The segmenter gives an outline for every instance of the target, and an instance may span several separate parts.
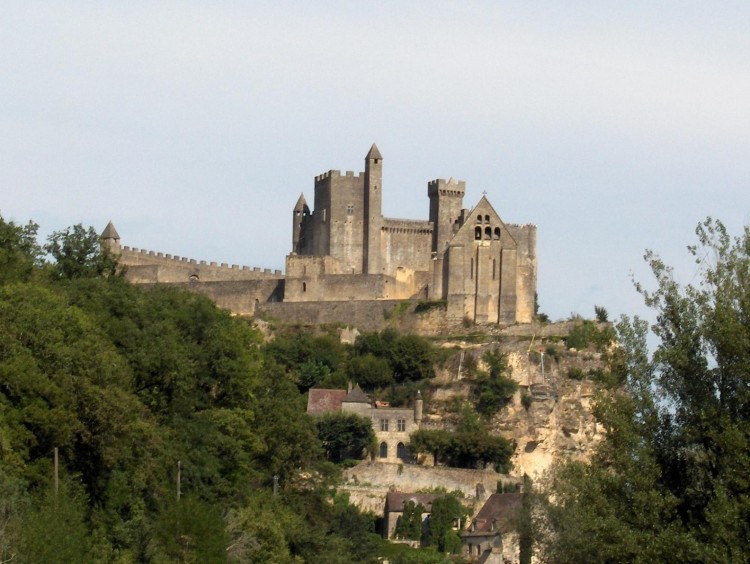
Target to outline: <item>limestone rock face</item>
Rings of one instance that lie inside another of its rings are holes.
[[[592,382],[561,379],[554,383],[530,385],[528,392],[518,391],[512,403],[494,417],[493,426],[496,432],[513,441],[516,446],[512,461],[514,465],[512,473],[519,476],[525,473],[533,478],[538,477],[556,460],[565,458],[586,459],[591,453],[594,446],[603,436],[591,412]],[[523,393],[530,393],[532,400],[527,410],[521,399]]]
[[[460,370],[458,365],[469,366],[473,363],[480,370],[487,370],[482,358],[490,350],[500,350],[505,356],[509,375],[520,387],[510,403],[495,415],[491,422],[491,430],[515,443],[512,474],[519,477],[525,473],[533,478],[538,477],[555,461],[565,459],[587,459],[604,433],[592,415],[592,400],[598,384],[589,379],[577,380],[570,377],[571,373],[586,377],[605,368],[605,356],[593,350],[578,351],[564,347],[564,337],[575,324],[570,322],[543,326],[516,326],[498,331],[496,341],[482,344],[455,341],[442,345],[459,348],[461,352],[455,355],[462,360],[446,364],[435,379],[439,386],[432,399],[438,412],[427,417],[428,421],[440,417],[441,405],[446,412],[459,399],[470,399],[472,385],[468,369]],[[450,416],[445,412],[435,426],[450,428]]]

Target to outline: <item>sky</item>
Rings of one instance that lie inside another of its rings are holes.
[[[642,256],[647,248],[658,252],[683,284],[696,281],[701,274],[685,247],[695,242],[694,227],[708,216],[718,218],[737,236],[750,219],[750,2],[516,2],[484,1],[274,2],[51,1],[4,1],[0,19],[0,213],[7,220],[39,223],[41,238],[79,222],[100,231],[112,219],[125,245],[198,259],[282,270],[291,246],[292,209],[302,191],[312,202],[314,176],[329,170],[364,170],[364,156],[375,141],[384,157],[383,214],[391,218],[428,219],[427,182],[450,177],[466,180],[465,208],[472,208],[485,192],[504,221],[538,226],[538,290],[540,310],[556,320],[578,313],[591,318],[595,305],[605,306],[613,318],[622,314],[648,316],[632,279],[654,286]]]

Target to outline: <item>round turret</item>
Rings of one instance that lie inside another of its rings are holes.
[[[416,398],[414,402],[414,420],[418,427],[421,423],[423,412],[423,401],[421,395],[421,393],[418,389]]]
[[[110,220],[100,236],[101,246],[108,248],[112,252],[119,253],[120,249],[120,237],[112,222]]]

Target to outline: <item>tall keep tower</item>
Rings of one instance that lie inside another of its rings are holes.
[[[116,254],[120,253],[120,237],[111,220],[109,222],[100,236],[101,244],[109,249],[109,251]]]
[[[382,213],[382,156],[374,143],[365,159],[364,202],[364,231],[363,274],[381,274],[381,230],[383,222]]]
[[[433,224],[433,236],[432,251],[441,256],[445,253],[446,249],[456,230],[463,205],[463,199],[465,192],[465,182],[450,178],[449,180],[439,179],[428,182],[428,195],[430,203],[429,219]]]

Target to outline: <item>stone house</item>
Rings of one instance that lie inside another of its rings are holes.
[[[388,492],[386,496],[384,511],[383,537],[387,539],[393,539],[399,522],[403,515],[405,504],[410,501],[423,506],[425,510],[422,516],[422,525],[424,529],[432,510],[432,502],[441,494],[416,493]]]
[[[506,493],[504,494],[492,494],[487,500],[465,530],[461,534],[464,555],[475,558],[482,564],[517,564],[520,560],[519,539],[514,522],[521,508],[522,494],[518,493]]]
[[[392,407],[374,402],[357,385],[349,390],[311,388],[308,393],[307,414],[318,415],[329,412],[339,412],[353,413],[371,420],[378,445],[376,460],[381,462],[402,463],[411,461],[411,456],[408,450],[409,436],[420,427],[422,420],[423,401],[419,392],[411,408]]]

